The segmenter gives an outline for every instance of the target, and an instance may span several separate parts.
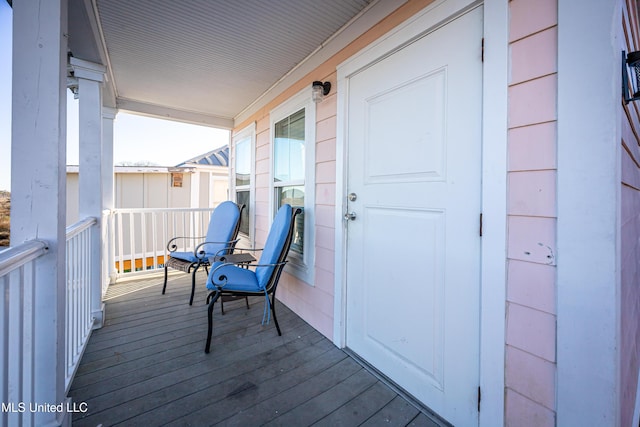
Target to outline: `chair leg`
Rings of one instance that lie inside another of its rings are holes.
[[[206,344],[205,349],[205,353],[209,354],[210,350],[212,334],[212,329],[213,311],[214,305],[220,294],[219,292],[215,292],[209,303],[208,308],[208,328]]]
[[[245,295],[245,300],[247,309],[250,309],[250,306],[248,301],[248,297],[246,296]]]
[[[191,294],[190,298],[189,305],[192,305],[193,303],[194,296],[195,292],[196,280],[196,275],[198,268],[199,270],[200,265],[196,265],[194,269],[192,275],[192,287]]]
[[[168,267],[165,261],[164,272],[164,282],[162,290],[162,294],[164,295],[166,290],[168,275]]]
[[[277,319],[275,309],[275,293],[272,298],[271,305],[271,310],[274,322],[276,326],[278,334],[280,337],[282,335],[281,332]]]

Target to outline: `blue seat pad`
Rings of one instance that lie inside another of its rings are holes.
[[[223,263],[217,262],[211,266],[209,277],[207,281],[207,289],[214,291],[218,289],[215,285],[221,286],[223,291],[257,292],[261,292],[265,290],[259,284],[255,272],[251,270],[233,265],[225,265],[218,267]],[[227,280],[220,280],[221,276],[225,276]]]
[[[195,256],[193,252],[179,252],[177,251],[175,252],[170,253],[170,257],[193,263],[197,263],[199,258]],[[201,262],[208,262],[208,258],[214,255],[212,254],[205,254],[203,258],[202,257]]]

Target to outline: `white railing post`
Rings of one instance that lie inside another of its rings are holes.
[[[111,249],[109,245],[110,241],[109,234],[111,231],[109,224],[110,214],[110,210],[104,210],[102,214],[101,221],[102,226],[101,229],[101,252],[102,256],[101,263],[101,293],[103,297],[110,283],[109,261],[111,254]]]

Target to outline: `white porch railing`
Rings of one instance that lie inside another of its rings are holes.
[[[0,252],[0,290],[2,294],[2,301],[0,305],[0,327],[2,351],[0,353],[0,400],[3,406],[0,412],[0,421],[2,425],[31,425],[33,419],[20,412],[19,403],[24,402],[33,402],[35,393],[35,371],[36,357],[34,353],[34,314],[36,309],[34,305],[36,265],[36,260],[48,250],[46,242],[33,240]]]
[[[166,242],[176,236],[193,237],[206,235],[212,208],[196,209],[122,209],[105,212],[102,219],[102,237],[97,232],[98,222],[97,218],[87,218],[67,228],[66,244],[65,357],[65,387],[68,391],[96,320],[96,295],[92,295],[92,283],[95,279],[95,270],[102,267],[104,272],[101,281],[103,295],[109,283],[120,277],[147,273],[153,270],[161,271],[167,256]],[[33,425],[33,419],[24,417],[20,407],[9,407],[10,403],[33,402],[38,380],[35,374],[40,358],[48,356],[35,354],[36,310],[35,301],[38,265],[38,258],[47,252],[47,242],[33,240],[0,252],[0,290],[2,297],[0,309],[0,402],[3,406],[0,411],[0,425]],[[102,266],[95,257],[97,245],[102,245]],[[188,251],[195,249],[192,243],[178,249]]]
[[[154,270],[159,271],[164,268],[164,263],[168,255],[166,244],[172,238],[178,236],[198,237],[206,235],[209,221],[213,208],[159,208],[157,209],[117,209],[105,214],[103,218],[104,229],[109,228],[109,233],[105,237],[111,239],[108,245],[110,250],[103,252],[103,259],[110,258],[107,261],[112,283],[114,276],[119,278],[148,273]],[[184,246],[177,249],[181,251],[189,251],[194,250],[194,246],[188,241],[184,241]]]
[[[65,343],[65,388],[67,392],[74,376],[87,343],[94,323],[91,301],[91,282],[93,269],[100,266],[93,266],[91,254],[95,243],[93,238],[97,222],[97,218],[87,218],[67,228],[66,233],[66,309],[65,324],[66,328]]]

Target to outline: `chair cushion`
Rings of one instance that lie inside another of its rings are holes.
[[[286,203],[278,211],[272,224],[258,264],[273,264],[277,263],[285,244],[291,224],[292,216],[292,207]],[[266,286],[269,279],[275,267],[259,267],[255,270],[258,282],[262,287]]]
[[[215,285],[222,286],[222,290],[229,291],[252,292],[259,292],[265,290],[258,283],[255,272],[251,270],[232,265],[223,265],[219,261],[212,265],[207,282],[207,289],[212,290],[218,289]],[[223,276],[226,277],[226,280],[220,278]]]
[[[235,231],[236,225],[239,220],[240,212],[238,207],[234,202],[226,201],[216,207],[211,215],[205,242],[219,242],[205,245],[203,249],[208,254],[219,255],[225,252],[219,253],[220,251],[229,246],[228,242],[232,239]]]
[[[172,252],[169,254],[171,258],[173,258],[185,261],[192,263],[197,263],[198,259],[195,257],[193,252],[181,252],[175,251],[177,252]],[[204,257],[203,261],[207,261],[208,257]]]

